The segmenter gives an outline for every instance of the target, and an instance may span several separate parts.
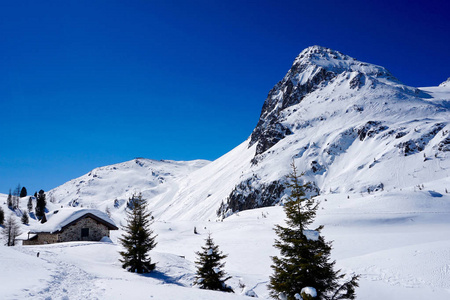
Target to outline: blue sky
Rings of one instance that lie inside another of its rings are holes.
[[[286,73],[298,53],[308,46],[317,45],[333,48],[360,60],[384,66],[406,84],[414,86],[436,86],[450,76],[449,1],[443,1],[198,1],[110,1],[0,1],[0,192],[6,193],[19,183],[33,193],[41,188],[47,191],[94,168],[140,157],[159,159],[189,160],[199,158],[213,160],[224,154],[245,140],[256,125],[262,105],[269,91]]]

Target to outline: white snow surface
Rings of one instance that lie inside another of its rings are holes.
[[[275,235],[273,228],[275,224],[284,224],[285,215],[281,206],[246,210],[221,221],[157,220],[152,226],[157,236],[158,246],[149,254],[157,265],[156,272],[146,275],[138,275],[127,272],[121,268],[118,252],[122,249],[117,240],[122,234],[122,230],[110,232],[112,242],[74,242],[35,246],[0,247],[0,258],[3,272],[0,272],[0,295],[5,299],[122,299],[128,297],[139,299],[245,299],[246,294],[255,294],[262,299],[269,299],[267,284],[271,273],[271,256],[280,255],[273,246]],[[360,274],[360,286],[357,290],[358,299],[433,299],[444,300],[450,298],[450,236],[450,194],[442,193],[442,197],[435,197],[426,191],[411,188],[396,192],[382,192],[370,195],[357,194],[349,198],[341,194],[319,195],[320,206],[316,220],[311,226],[325,225],[322,233],[327,241],[333,241],[332,259],[336,260],[336,266],[349,276],[353,274]],[[235,294],[206,291],[193,287],[195,272],[196,251],[200,251],[209,232],[222,252],[228,254],[224,271],[233,277],[227,283],[235,290]],[[6,195],[1,195],[0,202],[8,215],[9,211],[5,206]],[[437,190],[440,185],[429,185],[430,189]],[[24,197],[21,205],[23,209],[27,203]],[[192,233],[195,226],[199,234]],[[22,230],[26,230],[29,226],[23,225]],[[241,289],[239,284],[244,284],[245,288]]]
[[[303,287],[300,293],[301,294],[306,293],[304,294],[309,295],[313,297],[317,297],[317,292],[315,288],[313,287],[305,287],[304,289]]]

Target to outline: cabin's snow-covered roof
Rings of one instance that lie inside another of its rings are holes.
[[[105,213],[96,209],[87,209],[65,208],[55,210],[46,214],[47,222],[43,224],[38,224],[34,226],[30,230],[30,232],[49,232],[51,233],[59,231],[67,225],[76,220],[82,218],[85,214],[90,214],[104,221],[104,223],[109,223],[111,226],[116,227],[114,221]]]

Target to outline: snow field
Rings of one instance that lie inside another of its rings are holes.
[[[262,299],[269,299],[266,285],[272,272],[270,256],[278,254],[272,243],[276,237],[273,228],[274,224],[282,224],[284,217],[283,207],[268,207],[238,213],[220,222],[215,221],[156,220],[152,227],[156,233],[158,245],[150,254],[152,261],[157,263],[156,272],[144,275],[132,274],[122,269],[119,261],[121,246],[116,243],[122,231],[112,231],[111,243],[76,242],[37,246],[0,247],[0,257],[3,269],[1,290],[2,299],[121,299],[130,297],[137,299],[249,299],[244,295],[252,293]],[[450,298],[450,194],[443,194],[440,198],[426,191],[411,190],[394,193],[378,193],[368,196],[352,195],[350,199],[341,194],[331,194],[318,197],[321,202],[315,225],[324,224],[323,233],[327,241],[333,241],[332,258],[336,260],[336,267],[348,274],[360,274],[360,286],[357,290],[358,299],[446,299]],[[227,282],[235,290],[235,294],[201,290],[192,286],[195,274],[196,251],[200,251],[209,232],[221,251],[228,255],[225,271],[234,277]],[[194,234],[195,226],[199,234]],[[35,256],[40,251],[40,258]]]

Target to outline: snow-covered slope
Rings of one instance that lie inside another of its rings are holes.
[[[257,295],[259,299],[270,299],[267,284],[272,273],[270,256],[279,255],[273,245],[276,236],[273,230],[274,224],[283,224],[284,214],[281,206],[276,206],[244,211],[229,217],[220,222],[174,220],[170,221],[157,220],[151,227],[157,234],[157,246],[150,253],[153,262],[157,262],[156,271],[144,276],[127,272],[121,268],[119,251],[123,250],[117,242],[123,231],[111,231],[113,243],[103,242],[74,242],[49,245],[6,247],[0,244],[0,265],[2,266],[0,292],[2,299],[169,299],[249,299],[246,295]],[[419,300],[426,299],[447,300],[450,295],[449,267],[450,243],[448,235],[450,228],[450,195],[431,192],[441,186],[442,182],[422,190],[406,189],[401,191],[376,193],[369,195],[352,195],[349,200],[344,194],[320,195],[321,205],[314,226],[321,224],[325,225],[323,232],[326,240],[333,240],[332,258],[336,259],[337,267],[347,274],[360,274],[360,287],[356,289],[357,299],[371,300],[388,299],[400,299]],[[225,270],[232,278],[227,282],[234,289],[235,294],[201,290],[193,285],[196,255],[209,232],[222,251],[227,254]],[[196,226],[198,234],[193,233]]]
[[[111,209],[114,214],[124,217],[126,204],[129,198],[134,194],[142,193],[143,197],[147,199],[155,209],[160,205],[164,206],[164,204],[172,199],[174,194],[189,174],[194,171],[207,165],[210,162],[205,160],[185,161],[177,161],[163,160],[159,161],[142,158],[137,158],[133,160],[109,166],[97,168],[87,174],[72,180],[48,192],[47,198],[64,206],[79,206],[95,208],[102,210]]]
[[[390,191],[413,187],[419,188],[438,179],[449,178],[450,158],[450,87],[445,82],[438,87],[420,88],[405,86],[385,68],[362,62],[336,51],[318,46],[313,46],[302,51],[284,78],[270,91],[262,109],[260,120],[248,140],[210,164],[203,161],[187,162],[157,162],[141,159],[117,165],[101,168],[52,190],[50,194],[60,203],[81,203],[88,206],[110,206],[114,199],[119,199],[122,206],[132,192],[143,192],[156,216],[165,219],[212,219],[250,208],[274,205],[280,202],[284,194],[284,177],[290,170],[290,164],[293,160],[300,171],[305,172],[305,180],[311,182],[309,193],[314,194],[342,193],[348,194]]]

